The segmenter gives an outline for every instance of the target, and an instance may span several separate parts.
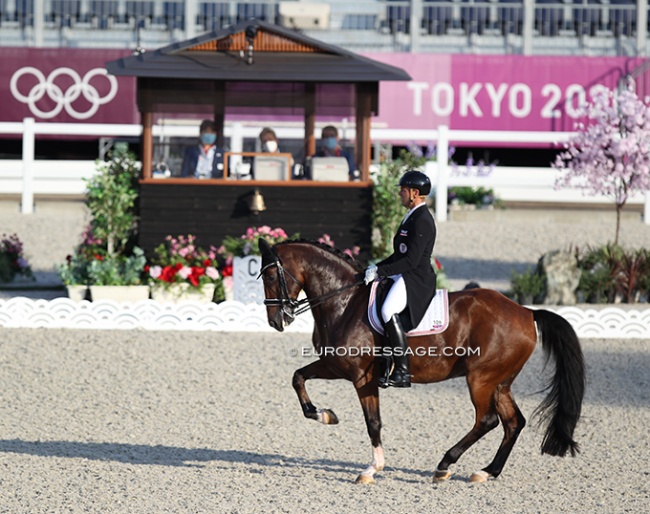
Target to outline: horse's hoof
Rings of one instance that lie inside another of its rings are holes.
[[[355,481],[355,483],[360,484],[371,484],[375,482],[374,478],[372,476],[368,475],[360,474]]]
[[[470,482],[480,483],[487,482],[490,477],[491,479],[491,475],[485,471],[481,470],[476,472],[475,472],[471,475],[470,480]]]
[[[318,413],[318,421],[324,424],[329,425],[334,425],[340,423],[337,417],[333,411],[329,409],[320,409]]]
[[[449,470],[440,470],[436,469],[433,477],[435,481],[444,481],[448,480],[451,476],[451,471]]]

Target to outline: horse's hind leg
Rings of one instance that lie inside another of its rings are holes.
[[[306,366],[295,371],[293,377],[292,385],[298,396],[303,413],[305,417],[316,420],[324,424],[338,424],[338,419],[334,412],[329,409],[318,409],[312,404],[305,387],[306,380],[315,379],[335,379],[340,377],[333,372],[322,359],[313,362]]]
[[[481,482],[485,481],[489,478],[496,478],[501,472],[518,437],[527,422],[515,402],[510,389],[510,384],[499,386],[494,394],[494,398],[497,413],[503,425],[504,431],[504,436],[500,446],[492,462],[484,469],[473,474],[470,481]]]
[[[362,382],[355,382],[356,389],[363,411],[368,433],[370,437],[373,450],[373,458],[371,464],[357,477],[356,482],[366,484],[374,482],[374,474],[384,468],[384,458],[383,449],[381,443],[381,422],[379,410],[379,402],[378,387],[375,381],[367,381],[365,376]]]
[[[460,457],[475,443],[486,434],[497,426],[499,421],[494,402],[494,386],[486,387],[478,380],[472,379],[468,376],[468,383],[470,391],[470,395],[476,411],[475,423],[472,429],[455,445],[446,452],[436,469],[434,475],[434,480],[445,480],[451,477],[451,473],[449,470],[449,466],[457,462]]]

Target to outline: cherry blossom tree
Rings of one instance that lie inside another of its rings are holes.
[[[579,132],[567,143],[563,152],[559,154],[552,166],[563,172],[556,182],[556,188],[572,187],[581,188],[586,195],[603,195],[613,199],[616,207],[616,229],[615,244],[618,244],[621,212],[627,201],[635,194],[650,190],[650,106],[639,98],[631,88],[614,93],[608,90],[602,92],[584,109],[589,122],[578,126]]]

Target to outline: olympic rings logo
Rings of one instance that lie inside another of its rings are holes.
[[[10,82],[10,89],[15,99],[28,105],[33,115],[45,119],[55,118],[64,109],[72,117],[79,120],[85,120],[95,115],[101,105],[106,104],[114,99],[118,91],[117,79],[102,68],[95,68],[87,72],[82,78],[75,70],[65,67],[55,69],[46,77],[39,69],[32,67],[23,67],[14,73]],[[18,80],[25,75],[33,75],[38,81],[26,95],[20,92],[18,88]],[[97,88],[89,83],[95,76],[102,76],[108,81],[110,88],[106,96],[101,97]],[[71,105],[81,96],[91,104],[89,109],[85,112],[79,112]],[[52,110],[45,112],[35,104],[46,96],[56,104]],[[59,76],[69,76],[74,82],[64,92],[61,87],[54,83]]]

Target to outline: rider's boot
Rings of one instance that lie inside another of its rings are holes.
[[[405,333],[403,329],[398,315],[394,314],[391,318],[385,325],[385,329],[390,347],[392,351],[393,368],[389,376],[388,371],[379,378],[378,382],[380,387],[384,388],[389,387],[411,387],[410,376],[409,356],[406,352],[408,347]]]

